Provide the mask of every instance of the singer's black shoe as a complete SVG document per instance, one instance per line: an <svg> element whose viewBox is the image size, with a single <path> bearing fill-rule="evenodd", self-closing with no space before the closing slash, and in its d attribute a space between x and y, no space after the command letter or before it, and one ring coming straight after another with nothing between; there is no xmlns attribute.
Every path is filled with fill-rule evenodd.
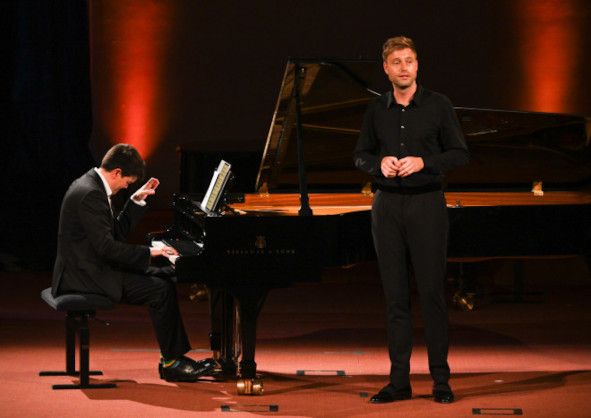
<svg viewBox="0 0 591 418"><path fill-rule="evenodd" d="M369 402L376 404L387 403L404 400L408 400L412 398L412 391L410 387L399 390L394 389L391 385L388 385L383 388L375 395L371 398Z"/></svg>
<svg viewBox="0 0 591 418"><path fill-rule="evenodd" d="M435 402L446 404L452 403L455 400L454 395L450 388L445 390L433 390L433 397Z"/></svg>
<svg viewBox="0 0 591 418"><path fill-rule="evenodd" d="M215 360L209 358L207 359L196 361L185 356L182 357L177 359L174 365L169 367L164 367L159 363L159 373L161 378L169 382L194 382L201 376L209 374L214 369L216 364Z"/></svg>

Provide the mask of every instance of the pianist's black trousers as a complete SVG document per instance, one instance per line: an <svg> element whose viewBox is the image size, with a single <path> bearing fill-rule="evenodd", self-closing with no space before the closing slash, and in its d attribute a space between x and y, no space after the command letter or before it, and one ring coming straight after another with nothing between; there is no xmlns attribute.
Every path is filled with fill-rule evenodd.
<svg viewBox="0 0 591 418"><path fill-rule="evenodd" d="M377 191L373 201L372 214L372 230L387 307L387 328L389 352L391 363L390 380L395 389L402 389L409 386L410 362L413 335L410 306L410 279L412 270L419 294L428 353L429 369L434 382L434 389L446 389L450 374L447 358L448 352L448 323L447 310L444 292L448 227L448 218L443 191L435 191L416 194L406 194Z"/></svg>
<svg viewBox="0 0 591 418"><path fill-rule="evenodd" d="M134 305L147 305L163 358L170 359L179 358L191 349L179 309L176 291L176 285L172 268L157 268L151 267L146 275L138 274L126 274L123 283L123 293L122 302Z"/></svg>

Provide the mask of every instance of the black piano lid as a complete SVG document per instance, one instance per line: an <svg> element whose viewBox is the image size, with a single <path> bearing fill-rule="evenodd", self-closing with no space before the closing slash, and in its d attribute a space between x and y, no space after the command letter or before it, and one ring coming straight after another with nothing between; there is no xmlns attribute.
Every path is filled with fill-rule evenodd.
<svg viewBox="0 0 591 418"><path fill-rule="evenodd" d="M295 132L295 106L292 94L296 64L303 68L301 83L301 116L308 186L310 191L327 192L358 191L372 179L354 167L352 155L367 105L376 95L389 89L389 84L379 61L355 60L288 60L256 182L256 190L267 189L272 192L296 192L298 188L297 163ZM574 115L455 107L472 157L472 163L452 172L446 178L448 190L530 190L533 181L543 181L545 189L564 190L588 187L591 183L591 146L584 117Z"/></svg>

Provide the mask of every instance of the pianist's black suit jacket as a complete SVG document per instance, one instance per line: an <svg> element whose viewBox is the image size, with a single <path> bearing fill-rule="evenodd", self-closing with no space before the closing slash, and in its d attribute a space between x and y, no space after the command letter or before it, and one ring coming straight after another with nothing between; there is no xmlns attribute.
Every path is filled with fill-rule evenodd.
<svg viewBox="0 0 591 418"><path fill-rule="evenodd" d="M135 245L124 242L130 230L137 222L145 210L145 206L140 206L128 200L123 210L117 218L113 218L104 186L98 174L92 169L73 182L67 191L62 202L58 234L58 247L52 282L52 294L55 296L67 290L107 295L115 304L121 300L123 278L125 274L146 272L150 261L150 251L147 246Z"/></svg>

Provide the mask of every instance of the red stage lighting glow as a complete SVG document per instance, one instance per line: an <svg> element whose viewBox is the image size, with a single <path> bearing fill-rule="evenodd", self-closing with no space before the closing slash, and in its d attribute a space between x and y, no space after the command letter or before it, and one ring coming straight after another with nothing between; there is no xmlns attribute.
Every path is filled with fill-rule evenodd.
<svg viewBox="0 0 591 418"><path fill-rule="evenodd" d="M577 67L577 52L581 36L577 18L580 6L578 0L546 1L536 1L522 0L517 4L522 44L521 49L522 64L525 75L524 79L523 94L520 100L520 106L526 110L553 112L565 112L574 111L569 101L576 86L575 71Z"/></svg>
<svg viewBox="0 0 591 418"><path fill-rule="evenodd" d="M135 146L144 158L148 158L157 147L166 117L160 104L162 83L161 72L169 39L169 30L171 9L167 2L136 0L123 2L115 1L103 6L109 9L108 18L113 20L105 24L110 42L106 47L109 56L111 76L112 104L104 110L110 114L105 115L110 138L115 142L126 142Z"/></svg>

